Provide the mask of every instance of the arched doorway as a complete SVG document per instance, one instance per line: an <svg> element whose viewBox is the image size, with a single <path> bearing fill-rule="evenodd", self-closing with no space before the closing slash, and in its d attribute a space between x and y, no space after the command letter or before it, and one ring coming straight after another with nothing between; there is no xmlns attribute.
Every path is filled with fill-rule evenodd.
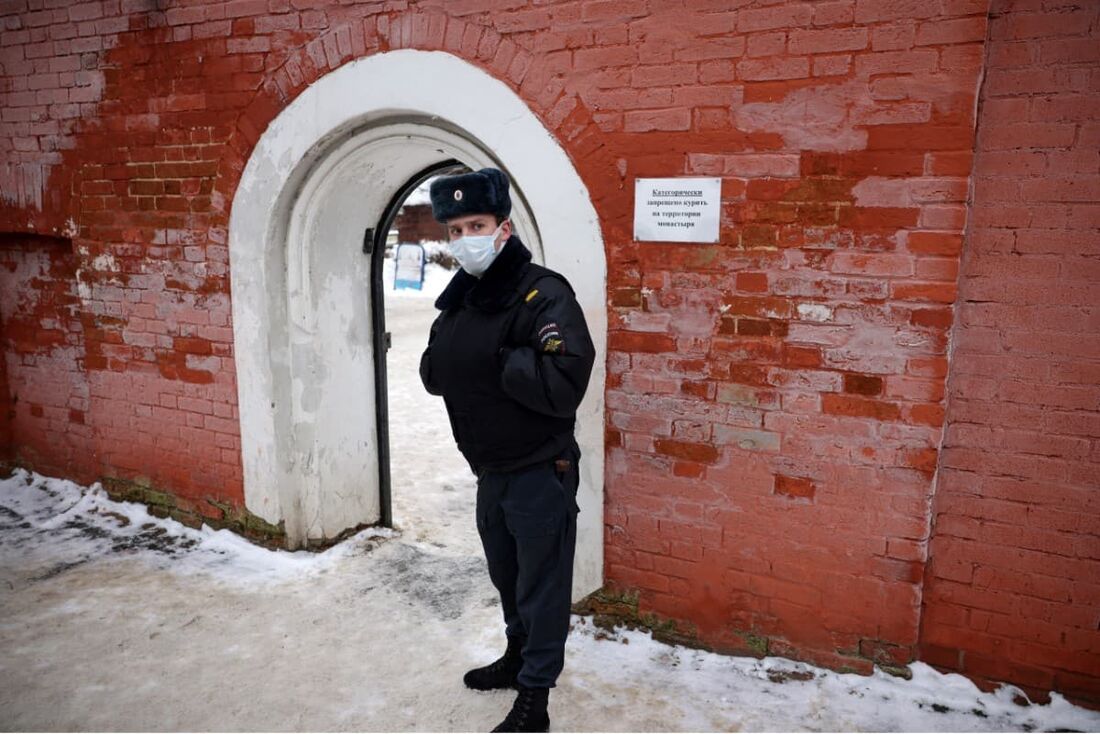
<svg viewBox="0 0 1100 734"><path fill-rule="evenodd" d="M603 584L603 401L606 354L606 262L598 222L586 189L564 151L520 98L503 83L463 60L444 52L400 50L359 59L317 80L271 122L248 159L232 207L228 234L246 508L270 522L284 521L291 547L334 536L346 528L383 519L379 458L386 427L379 424L376 316L371 295L371 243L365 242L403 186L419 173L453 160L474 169L491 165L507 171L513 183L513 216L518 232L538 258L571 279L598 349L588 394L578 413L577 436L583 452L574 593L576 599Z"/></svg>

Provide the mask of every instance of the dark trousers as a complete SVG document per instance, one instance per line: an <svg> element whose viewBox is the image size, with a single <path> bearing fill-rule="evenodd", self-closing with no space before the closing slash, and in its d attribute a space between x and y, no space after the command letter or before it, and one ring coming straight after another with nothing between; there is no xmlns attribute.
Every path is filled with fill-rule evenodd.
<svg viewBox="0 0 1100 734"><path fill-rule="evenodd" d="M522 649L523 665L518 677L519 683L529 687L553 687L564 666L564 650L569 629L576 528L579 449L574 441L560 456L545 462L506 472L486 472L479 475L476 510L477 526L484 548L490 576L500 595L507 636L527 639ZM555 459L567 460L570 466L559 473Z"/></svg>

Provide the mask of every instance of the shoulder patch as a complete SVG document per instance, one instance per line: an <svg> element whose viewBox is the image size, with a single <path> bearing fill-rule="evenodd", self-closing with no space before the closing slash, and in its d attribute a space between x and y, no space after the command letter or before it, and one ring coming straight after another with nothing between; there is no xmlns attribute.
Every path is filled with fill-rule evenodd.
<svg viewBox="0 0 1100 734"><path fill-rule="evenodd" d="M538 289L533 289L525 296L525 302L529 302L539 293Z"/></svg>
<svg viewBox="0 0 1100 734"><path fill-rule="evenodd" d="M538 338L541 350L545 353L551 353L564 354L566 349L564 337L558 324L551 321L544 325L538 332Z"/></svg>

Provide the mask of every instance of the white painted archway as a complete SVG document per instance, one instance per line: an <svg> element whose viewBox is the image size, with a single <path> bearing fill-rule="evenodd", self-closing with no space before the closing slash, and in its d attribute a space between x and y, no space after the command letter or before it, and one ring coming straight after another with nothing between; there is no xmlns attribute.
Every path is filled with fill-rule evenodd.
<svg viewBox="0 0 1100 734"><path fill-rule="evenodd" d="M271 523L285 522L290 547L300 547L311 539L333 537L346 528L379 520L379 503L369 284L369 259L360 250L364 229L375 226L389 200L415 172L453 157L474 169L492 165L507 171L513 183L514 214L518 233L546 265L566 275L575 287L598 351L588 393L578 413L577 437L583 452L574 600L603 585L603 402L606 355L606 258L596 214L586 189L568 157L539 120L511 89L475 66L448 53L405 49L366 57L350 63L317 80L279 114L263 134L249 158L232 205L229 234L232 302L246 508Z"/></svg>

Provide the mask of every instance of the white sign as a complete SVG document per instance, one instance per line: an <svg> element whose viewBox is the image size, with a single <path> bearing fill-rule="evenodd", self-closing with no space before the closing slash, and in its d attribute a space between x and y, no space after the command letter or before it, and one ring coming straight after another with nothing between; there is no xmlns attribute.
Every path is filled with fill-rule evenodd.
<svg viewBox="0 0 1100 734"><path fill-rule="evenodd" d="M425 251L422 245L415 243L403 243L396 246L395 261L395 289L422 289L425 265Z"/></svg>
<svg viewBox="0 0 1100 734"><path fill-rule="evenodd" d="M719 222L721 178L680 178L636 179L634 210L634 240L641 241L719 242Z"/></svg>

